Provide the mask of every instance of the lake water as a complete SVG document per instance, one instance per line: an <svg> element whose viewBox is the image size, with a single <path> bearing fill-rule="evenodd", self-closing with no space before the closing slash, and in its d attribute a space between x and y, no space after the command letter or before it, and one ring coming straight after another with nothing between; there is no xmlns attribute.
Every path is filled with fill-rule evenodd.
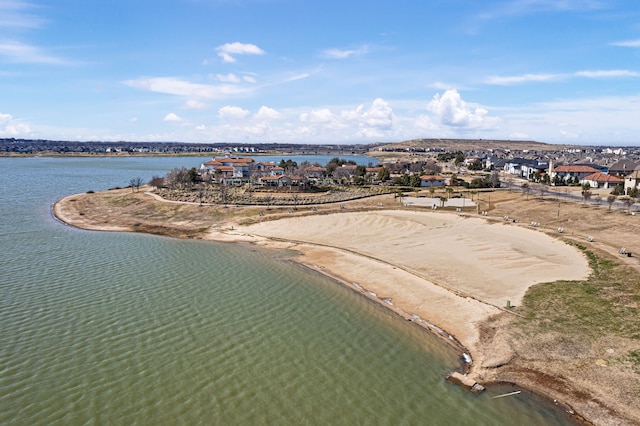
<svg viewBox="0 0 640 426"><path fill-rule="evenodd" d="M51 204L64 195L127 185L131 178L163 175L174 166L196 167L209 157L154 158L0 158L0 424L23 425L127 424L286 425L318 424L331 425L551 425L570 424L561 411L530 394L494 399L490 396L512 389L493 389L475 396L445 382L444 375L460 367L459 354L431 335L402 320L330 280L291 262L292 253L260 250L248 245L180 240L147 235L83 231L59 223L51 215Z"/></svg>

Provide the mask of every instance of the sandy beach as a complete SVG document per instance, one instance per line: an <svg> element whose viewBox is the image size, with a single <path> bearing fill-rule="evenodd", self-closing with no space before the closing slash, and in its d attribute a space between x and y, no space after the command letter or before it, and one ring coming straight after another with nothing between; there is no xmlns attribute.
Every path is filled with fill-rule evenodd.
<svg viewBox="0 0 640 426"><path fill-rule="evenodd" d="M300 262L326 273L369 296L376 298L409 319L424 319L451 334L477 358L471 369L505 356L498 351L490 354L478 347L479 331L477 325L493 315L505 311L515 312L506 305L517 306L529 287L537 283L561 280L582 280L589 274L588 262L580 251L545 234L528 229L451 214L432 214L425 212L387 210L371 212L344 213L290 218L227 229L225 240L239 238L270 246L286 244L301 253ZM218 232L209 235L213 239L221 239Z"/></svg>
<svg viewBox="0 0 640 426"><path fill-rule="evenodd" d="M221 214L214 220L207 209L200 206L164 202L147 194L110 192L99 195L79 194L62 199L53 206L54 214L62 221L84 229L149 232L188 238L200 238L226 242L249 242L267 247L292 249L299 253L295 260L338 281L405 318L444 338L473 359L465 368L469 377L481 383L512 382L548 396L572 408L595 424L632 424L617 419L636 398L626 390L616 391L617 383L628 382L623 389L633 389L637 382L622 370L605 370L594 364L596 354L605 349L602 345L628 350L628 341L616 339L599 342L574 359L552 353L536 339L515 335L508 330L521 317L518 308L528 290L535 284L565 280L576 286L592 273L584 252L546 232L506 221L469 214L400 208L392 198L380 198L360 206L354 201L347 210L337 206L303 212L271 211L268 217L240 209L213 207ZM114 207L121 196L130 200L125 210ZM557 345L558 335L542 333L551 341L541 343Z"/></svg>

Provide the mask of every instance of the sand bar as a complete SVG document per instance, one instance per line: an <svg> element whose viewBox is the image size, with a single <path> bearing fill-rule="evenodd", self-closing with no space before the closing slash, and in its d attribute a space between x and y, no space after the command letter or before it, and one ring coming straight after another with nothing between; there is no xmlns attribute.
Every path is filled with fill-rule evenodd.
<svg viewBox="0 0 640 426"><path fill-rule="evenodd" d="M558 280L583 280L589 273L588 261L580 251L545 234L521 227L498 223L491 224L482 219L448 214L395 210L346 213L286 218L227 230L225 239L247 239L270 246L286 243L303 254L299 261L375 295L400 313L416 316L438 326L451 334L481 362L487 355L478 345L478 323L505 309L508 301L513 306L519 304L527 290L533 284ZM212 233L212 239L222 239ZM492 352L491 357L501 356Z"/></svg>

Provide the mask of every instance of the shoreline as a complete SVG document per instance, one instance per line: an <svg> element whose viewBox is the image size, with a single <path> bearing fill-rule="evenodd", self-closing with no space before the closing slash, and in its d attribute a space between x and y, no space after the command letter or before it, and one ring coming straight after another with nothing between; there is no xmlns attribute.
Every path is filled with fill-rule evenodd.
<svg viewBox="0 0 640 426"><path fill-rule="evenodd" d="M286 221L301 221L304 217L283 219L240 226L235 222L230 228L218 227L201 238L223 242L248 242L270 248L285 248L299 252L294 261L314 271L322 274L404 319L439 337L462 353L471 354L472 364L465 363L461 355L461 367L479 382L486 385L501 384L510 384L540 395L566 409L577 422L588 424L587 420L575 412L571 398L558 398L557 394L535 384L530 380L512 380L502 378L500 372L496 372L494 368L512 363L512 355L507 347L506 353L489 356L487 348L481 347L479 326L490 318L509 310L500 308L492 302L496 295L485 295L489 300L482 301L465 291L440 284L429 279L423 273L385 259L381 259L347 248L289 238L264 235L254 229L262 224L278 224L291 228L290 224L282 225ZM371 285L369 278L374 275L383 281L415 282L429 297L422 302L432 297L430 309L439 304L440 312L433 315L415 309L405 298L414 298L414 294L391 294L389 287ZM114 224L94 225L79 222L68 215L61 206L66 203L68 208L73 207L69 201L83 194L79 194L62 198L54 203L52 210L54 216L63 223L82 229L95 230L141 232L131 227ZM517 305L526 291L532 284L526 284L524 291L514 291L513 298ZM454 311L466 311L467 317L447 318ZM482 221L481 227L494 226L505 226L492 224L483 219L475 219L471 221ZM298 230L305 229L304 223L296 225ZM353 280L352 273L361 278ZM447 301L450 305L442 306L443 301ZM338 213L344 216L350 213Z"/></svg>

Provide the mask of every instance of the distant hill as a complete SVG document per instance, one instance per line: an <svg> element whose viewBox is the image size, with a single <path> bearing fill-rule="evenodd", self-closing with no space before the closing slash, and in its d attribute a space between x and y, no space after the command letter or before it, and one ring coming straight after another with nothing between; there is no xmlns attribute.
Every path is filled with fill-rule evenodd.
<svg viewBox="0 0 640 426"><path fill-rule="evenodd" d="M572 145L564 145L552 144L534 141L510 140L476 139L457 139L435 138L425 138L385 144L377 144L372 150L395 151L402 149L432 150L443 149L448 151L493 150L517 150L550 151L561 150L567 148L578 148L578 146Z"/></svg>

